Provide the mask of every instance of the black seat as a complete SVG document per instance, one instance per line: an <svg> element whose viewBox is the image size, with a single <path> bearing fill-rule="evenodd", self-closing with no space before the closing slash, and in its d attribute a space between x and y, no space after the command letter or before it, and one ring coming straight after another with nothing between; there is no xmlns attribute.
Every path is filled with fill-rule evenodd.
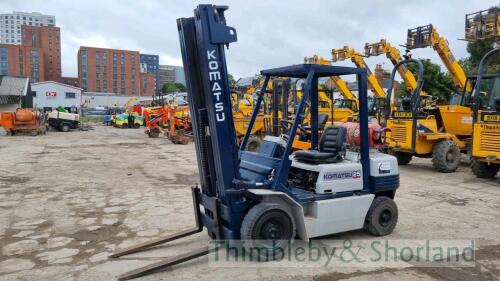
<svg viewBox="0 0 500 281"><path fill-rule="evenodd" d="M328 114L319 114L318 117L318 128L319 130L323 130L327 122L329 117ZM305 126L303 126L304 129L309 130L311 129L311 126L309 125Z"/></svg>
<svg viewBox="0 0 500 281"><path fill-rule="evenodd" d="M342 155L346 148L345 143L347 133L347 129L345 127L335 126L328 126L324 131L319 143L319 151L314 150L308 151L299 151L295 152L295 159L301 162L316 164L320 164L335 163L342 161Z"/></svg>

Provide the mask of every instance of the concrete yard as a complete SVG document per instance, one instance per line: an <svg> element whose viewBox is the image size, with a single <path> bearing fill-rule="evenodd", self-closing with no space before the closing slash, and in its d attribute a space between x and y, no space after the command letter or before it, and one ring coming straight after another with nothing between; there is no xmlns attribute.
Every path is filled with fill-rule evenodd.
<svg viewBox="0 0 500 281"><path fill-rule="evenodd" d="M190 187L198 182L194 145L174 145L164 138L150 139L139 129L119 129L97 125L93 131L51 132L39 137L22 136L6 137L4 131L0 132L0 280L82 280L115 280L115 276L128 270L207 245L209 240L205 232L152 250L114 260L106 258L113 250L188 228L194 225ZM325 267L312 265L291 267L256 266L224 268L210 265L206 256L175 267L169 270L144 277L137 280L430 280L500 280L500 176L493 180L476 179L465 164L454 174L442 174L433 170L430 159L415 159L407 166L401 167L401 186L396 195L399 212L399 222L390 239L456 239L475 240L477 249L475 266L442 268L405 266L397 268L378 267ZM328 239L374 239L362 230L323 238Z"/></svg>

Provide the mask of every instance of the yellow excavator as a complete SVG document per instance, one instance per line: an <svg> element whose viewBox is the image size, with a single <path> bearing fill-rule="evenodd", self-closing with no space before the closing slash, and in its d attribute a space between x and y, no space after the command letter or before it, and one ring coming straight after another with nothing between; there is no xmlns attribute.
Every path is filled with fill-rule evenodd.
<svg viewBox="0 0 500 281"><path fill-rule="evenodd" d="M332 62L345 61L343 60L349 59L359 68L363 68L367 70L368 74L368 84L370 89L373 93L375 98L373 104L369 110L371 110L370 114L379 117L381 117L386 105L385 100L386 94L374 73L370 69L366 63L364 59L362 54L358 52L354 49L347 46L342 47L344 48L336 49L332 49Z"/></svg>
<svg viewBox="0 0 500 281"><path fill-rule="evenodd" d="M405 165L409 163L413 156L424 158L432 158L433 165L436 170L447 173L456 171L461 159L461 151L466 151L466 143L451 132L446 131L451 125L442 123L450 120L442 118L441 108L436 106L432 98L430 103L422 102L416 96L430 98L429 94L421 92L422 81L417 82L413 73L408 69L409 59L402 60L399 50L384 40L381 41L373 44L365 44L365 56L372 56L385 54L395 66L393 74L397 71L403 79L407 88L414 94L409 98L403 98L400 103L389 111L390 115L386 114L386 140L389 152L396 156L400 165ZM419 65L419 80L423 80L423 67L419 61L410 59Z"/></svg>
<svg viewBox="0 0 500 281"><path fill-rule="evenodd" d="M339 77L335 76L331 76L330 80L337 88L342 96L342 99L334 99L332 104L332 100L323 92L319 92L319 100L329 101L328 107L320 108L319 110L319 114L328 114L330 120L338 122L344 122L351 121L357 118L359 105L357 97L352 93L348 87L346 82ZM326 60L325 58L314 55L313 57L304 57L304 63L315 64L331 65L330 61Z"/></svg>

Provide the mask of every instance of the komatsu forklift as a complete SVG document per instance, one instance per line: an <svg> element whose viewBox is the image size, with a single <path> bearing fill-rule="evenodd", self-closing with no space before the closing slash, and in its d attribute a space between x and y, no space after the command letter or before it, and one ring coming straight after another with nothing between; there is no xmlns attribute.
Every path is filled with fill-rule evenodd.
<svg viewBox="0 0 500 281"><path fill-rule="evenodd" d="M231 94L229 89L224 47L237 40L235 29L226 25L224 14L227 6L200 5L194 11L195 17L177 19L186 80L201 187L193 187L192 192L197 225L192 229L117 251L110 257L118 257L206 230L211 239L228 241L232 245L251 249L255 247L267 250L256 252L269 254L277 248L285 249L289 242L297 238L304 240L363 228L373 235L381 236L390 234L395 228L398 218L398 209L393 199L399 184L399 172L396 157L368 150L367 73L365 69L309 64L294 65L260 71L265 80L257 98L246 133L239 147L237 146L231 106ZM320 139L318 132L318 78L336 76L356 75L359 89L360 117L360 132L363 142L357 147L346 147L346 128L337 126L326 127ZM289 125L286 133L279 136L266 136L258 152L245 151L269 82L273 77L305 79L303 93L299 101L294 119ZM197 250L119 275L119 280L127 280L160 270L208 254L212 249L207 246ZM303 123L305 104L309 103L311 134L311 150L292 153L292 144L298 128ZM265 256L272 259L274 254Z"/></svg>

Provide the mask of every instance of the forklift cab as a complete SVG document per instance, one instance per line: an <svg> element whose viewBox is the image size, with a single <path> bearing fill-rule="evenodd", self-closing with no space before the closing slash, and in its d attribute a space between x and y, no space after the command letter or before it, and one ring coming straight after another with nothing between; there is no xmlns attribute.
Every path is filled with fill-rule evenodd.
<svg viewBox="0 0 500 281"><path fill-rule="evenodd" d="M267 81L275 77L280 77L305 79L304 92L298 102L295 116L280 136L266 136L259 151L253 152L244 150L258 111L254 110L247 132L240 147L239 156L239 171L242 181L251 182L255 184L244 192L252 198L265 201L282 200L293 203L289 205L290 212L301 218L297 221L297 235L306 240L310 238L363 227L365 221L365 217L375 197L380 196L392 199L399 184L399 175L396 157L369 150L368 141L363 141L359 147L350 147L346 142L347 129L341 126L325 126L320 138L319 133L322 123L318 109L318 78L325 77L357 74L360 88L360 132L362 140L368 140L368 103L366 91L366 70L354 68L307 64L304 64L260 71ZM307 104L309 109L311 150L292 152L292 143L299 127L304 127L304 111ZM351 213L350 222L344 225L340 216L342 204L337 204L339 199L360 208ZM258 109L266 90L264 86L255 104ZM338 211L331 213L325 210ZM249 205L258 204L254 202Z"/></svg>

